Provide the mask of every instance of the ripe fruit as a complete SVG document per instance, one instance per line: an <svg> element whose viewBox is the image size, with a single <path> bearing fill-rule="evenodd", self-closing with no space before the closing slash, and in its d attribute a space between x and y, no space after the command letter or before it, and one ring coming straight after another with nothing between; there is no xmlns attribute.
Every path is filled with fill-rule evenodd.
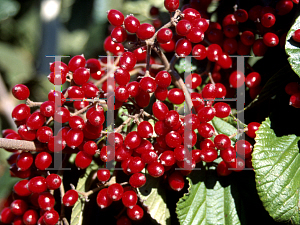
<svg viewBox="0 0 300 225"><path fill-rule="evenodd" d="M107 12L108 13L107 17L110 23L114 26L120 26L122 25L124 20L124 16L120 11L113 9L112 9Z"/></svg>
<svg viewBox="0 0 300 225"><path fill-rule="evenodd" d="M142 23L144 24L141 24L138 28L136 32L137 37L142 40L145 40L150 38L154 35L155 31L155 29L151 24L147 23Z"/></svg>
<svg viewBox="0 0 300 225"><path fill-rule="evenodd" d="M170 176L169 174L168 181L168 182L171 188L176 191L179 191L183 189L185 183L184 180L183 175L178 171L173 172Z"/></svg>
<svg viewBox="0 0 300 225"><path fill-rule="evenodd" d="M27 86L26 86L22 84L19 84L15 85L12 89L12 93L15 98L19 100L24 100L28 98L30 94L30 92Z"/></svg>
<svg viewBox="0 0 300 225"><path fill-rule="evenodd" d="M243 85L245 81L245 77L243 73L239 71L235 71L231 73L229 79L230 86L234 88L238 88L242 86Z"/></svg>
<svg viewBox="0 0 300 225"><path fill-rule="evenodd" d="M292 35L292 39L297 42L300 42L300 29L296 30Z"/></svg>
<svg viewBox="0 0 300 225"><path fill-rule="evenodd" d="M68 206L73 206L76 202L78 199L78 195L77 191L73 190L69 190L64 194L63 199L63 203L64 205L70 207Z"/></svg>
<svg viewBox="0 0 300 225"><path fill-rule="evenodd" d="M164 5L166 9L170 12L174 12L177 8L178 10L179 4L179 0L164 0Z"/></svg>

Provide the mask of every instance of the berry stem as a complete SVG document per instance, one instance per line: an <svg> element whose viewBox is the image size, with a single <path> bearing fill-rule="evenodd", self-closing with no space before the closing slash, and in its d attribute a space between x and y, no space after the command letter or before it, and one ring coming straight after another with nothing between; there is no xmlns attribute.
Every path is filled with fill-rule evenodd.
<svg viewBox="0 0 300 225"><path fill-rule="evenodd" d="M237 132L229 136L230 139L236 136L241 133L248 131L248 128L243 128L245 129L237 129Z"/></svg>
<svg viewBox="0 0 300 225"><path fill-rule="evenodd" d="M146 68L145 77L150 77L150 71L149 73L150 68L150 64L151 50L151 45L149 44L147 44L147 48L146 63Z"/></svg>
<svg viewBox="0 0 300 225"><path fill-rule="evenodd" d="M173 65L171 66L169 71L172 76L173 83L177 86L177 87L182 89L185 95L185 98L188 109L194 113L195 113L195 111L193 107L193 105L190 94L184 82L180 76L175 70L174 67L175 63L178 58L174 56L173 57L170 65Z"/></svg>
<svg viewBox="0 0 300 225"><path fill-rule="evenodd" d="M26 101L26 103L29 107L33 107L40 106L44 103L42 102L34 102L32 101L28 98Z"/></svg>

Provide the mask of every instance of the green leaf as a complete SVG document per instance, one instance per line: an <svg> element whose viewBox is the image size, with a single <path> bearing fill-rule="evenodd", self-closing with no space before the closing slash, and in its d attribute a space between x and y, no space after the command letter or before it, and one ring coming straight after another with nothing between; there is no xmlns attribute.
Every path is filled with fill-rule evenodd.
<svg viewBox="0 0 300 225"><path fill-rule="evenodd" d="M295 22L292 26L287 35L286 40L285 47L286 53L290 56L288 59L289 62L292 68L299 77L300 75L300 44L296 42L291 38L293 33L298 29L300 29L300 17L298 17Z"/></svg>
<svg viewBox="0 0 300 225"><path fill-rule="evenodd" d="M227 135L228 136L229 136L236 133L237 131L237 127L232 126L232 125L225 121L217 117L214 117L212 121L212 123L218 133ZM239 134L232 138L234 141L238 140L238 138L242 135L240 134ZM243 129L243 127L240 127L240 129Z"/></svg>
<svg viewBox="0 0 300 225"><path fill-rule="evenodd" d="M300 219L299 209L300 205L299 193L300 185L300 160L298 144L300 137L292 135L277 137L273 129L271 129L271 122L268 117L261 125L259 129L256 133L256 142L252 156L252 162L255 173L256 185L259 196L265 208L274 220L282 222L291 222L294 224L300 224Z"/></svg>
<svg viewBox="0 0 300 225"><path fill-rule="evenodd" d="M166 203L166 199L165 190L164 188L160 186L160 179L154 178L146 173L146 177L147 181L146 184L142 187L137 189L139 197L143 204L143 206L147 208L147 211L150 215L158 224L165 225L169 225L170 223L170 213Z"/></svg>
<svg viewBox="0 0 300 225"><path fill-rule="evenodd" d="M81 178L79 178L76 189L78 191L84 192L88 191L91 184L91 178L90 180L93 171L95 171L98 167L93 161L91 164L86 170L84 174ZM81 225L83 221L83 214L85 205L85 201L81 199L79 199L75 204L72 209L71 220L70 224L73 225Z"/></svg>
<svg viewBox="0 0 300 225"><path fill-rule="evenodd" d="M203 168L200 170L193 171L187 178L189 182L189 193L184 195L177 204L176 211L179 221L181 225L214 225L218 224L229 225L241 224L235 202L238 200L231 195L236 194L236 188L231 185L231 181L229 177L218 177L215 171L207 171Z"/></svg>

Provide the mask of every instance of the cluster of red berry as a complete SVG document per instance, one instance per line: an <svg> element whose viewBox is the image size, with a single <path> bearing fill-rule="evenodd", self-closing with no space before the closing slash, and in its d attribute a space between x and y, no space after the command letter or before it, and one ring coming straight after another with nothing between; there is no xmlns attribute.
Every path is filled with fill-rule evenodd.
<svg viewBox="0 0 300 225"><path fill-rule="evenodd" d="M290 12L297 1L279 0L275 7L255 5L249 11L235 8L234 13L226 15L221 24L210 21L206 11L208 4L192 0L179 11L179 0L165 0L165 7L171 14L171 21L162 27L159 20L155 19L152 25L148 23L142 23L132 15L124 16L120 11L112 9L107 13L108 20L114 27L104 42L104 49L115 56L112 69L106 58L86 60L83 55L74 56L68 63L55 62L50 65L49 81L57 86L67 82L71 85L63 91L50 91L46 102L33 102L29 100L30 91L25 85L19 84L13 87L12 93L19 100L26 100L26 104L18 104L11 114L19 130L6 129L2 133L7 140L19 140L34 141L36 149L8 146L7 150L13 152L9 160L11 175L23 179L15 184L13 191L13 198L0 213L0 222L5 223L32 225L36 224L55 225L61 217L55 209L55 199L52 191L62 186L60 174L47 174L46 170L53 165L53 154L59 152L66 154L76 153L75 162L76 167L86 169L96 157L101 159L96 176L101 184L97 197L97 203L100 208L106 208L114 202L120 200L127 209L127 216L122 216L117 220L118 225L131 224L130 220L139 220L143 218L144 212L138 201L136 189L145 185L146 181L145 171L154 178L163 177L168 180L169 186L176 191L183 190L185 183L184 176L189 175L199 162L211 163L220 156L222 160L217 166L216 171L221 176L227 176L233 171L241 171L245 166L251 168L251 158L252 146L247 140L238 140L235 144L226 134L218 134L211 122L216 117L223 119L231 115L231 108L229 104L213 99L229 97L229 87L236 89L245 84L250 90L250 94L253 99L260 90L261 75L257 72L253 71L246 76L239 71L231 69L234 63L229 54L250 55L251 48L255 56L263 56L268 48L279 44L279 38L272 29L277 18ZM186 84L181 80L176 88L170 88L171 83L178 78L163 52L175 52L175 59L191 55L197 60L207 60L208 65L214 64L213 70L201 74L193 73L186 78ZM100 137L105 136L105 109L106 101L100 98L108 97L108 85L107 78L114 74L115 110L126 107L130 113L127 120L107 137L108 145L95 141ZM116 182L108 169L102 168L104 164L115 160L128 177L129 185L125 186ZM291 104L295 107L300 107L300 99L299 84L291 83L286 86L286 92L291 95ZM69 207L74 205L82 193L70 188L61 198L64 206ZM190 109L194 109L194 113L183 116L173 109L173 105L178 105L191 100ZM250 138L254 138L260 124L252 121L244 130ZM262 38L255 39L255 32L242 26L249 19L257 25L257 32L261 34ZM127 51L122 43L128 40L130 35L137 38L131 51ZM120 130L132 120L137 123L137 130L130 130L125 134ZM143 110L150 104L151 95L158 99L152 105L150 114ZM55 134L53 122L61 124L62 128ZM153 6L150 13L154 17L158 15L159 10ZM225 82L221 75L222 70L230 71ZM153 58L150 51L156 51L161 60ZM205 74L209 77L209 82L203 84ZM134 80L132 74L141 76ZM155 123L149 123L151 118Z"/></svg>

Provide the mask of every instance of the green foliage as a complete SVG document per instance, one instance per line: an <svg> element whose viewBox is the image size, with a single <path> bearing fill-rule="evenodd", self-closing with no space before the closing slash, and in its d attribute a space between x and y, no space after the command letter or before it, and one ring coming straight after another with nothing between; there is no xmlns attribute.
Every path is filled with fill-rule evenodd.
<svg viewBox="0 0 300 225"><path fill-rule="evenodd" d="M143 187L137 189L139 197L139 198L142 202L143 206L147 208L147 211L150 215L158 224L165 225L170 225L170 213L166 203L166 197L165 188L161 185L160 184L160 179L154 178L147 174L146 175L147 182L146 183Z"/></svg>
<svg viewBox="0 0 300 225"><path fill-rule="evenodd" d="M91 183L91 175L93 175L93 174L98 167L98 165L93 162L91 164L86 170L83 176L78 179L78 181L76 189L78 191L85 192L89 190ZM79 225L83 224L84 218L83 216L85 204L85 200L79 198L77 202L75 204L72 209L71 220L71 225Z"/></svg>
<svg viewBox="0 0 300 225"><path fill-rule="evenodd" d="M286 222L290 222L294 224L300 224L300 215L299 211L300 203L299 199L300 181L300 170L299 172L300 159L298 143L300 137L292 135L277 137L276 134L272 128L272 123L268 117L262 124L256 134L256 142L252 156L252 161L255 172L256 183L258 194L265 208L276 221Z"/></svg>
<svg viewBox="0 0 300 225"><path fill-rule="evenodd" d="M189 193L184 195L177 204L176 212L181 225L195 225L202 224L213 225L220 224L229 225L242 224L237 213L237 203L233 197L233 193L237 195L236 190L231 184L232 180L228 177L224 179L217 176L216 171L206 170L202 166L201 170L195 170L188 176L189 186Z"/></svg>

